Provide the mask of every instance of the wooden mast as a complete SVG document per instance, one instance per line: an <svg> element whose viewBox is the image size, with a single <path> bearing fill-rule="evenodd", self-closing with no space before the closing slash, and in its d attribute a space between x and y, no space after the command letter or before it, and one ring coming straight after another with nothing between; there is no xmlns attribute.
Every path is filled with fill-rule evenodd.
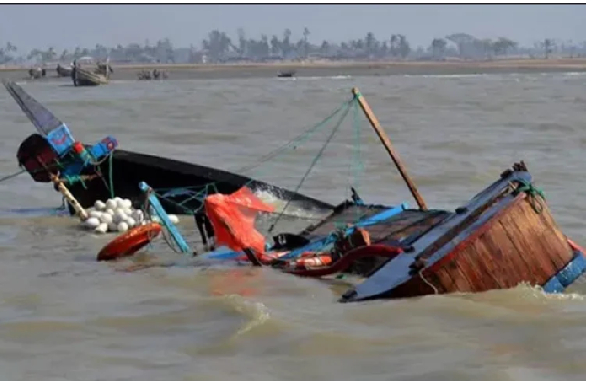
<svg viewBox="0 0 600 381"><path fill-rule="evenodd" d="M410 177L405 167L401 161L400 158L393 148L389 139L366 101L356 86L352 91L352 92L357 101L379 138L407 185L411 193L421 210L427 210L426 203L418 191L416 186Z"/></svg>

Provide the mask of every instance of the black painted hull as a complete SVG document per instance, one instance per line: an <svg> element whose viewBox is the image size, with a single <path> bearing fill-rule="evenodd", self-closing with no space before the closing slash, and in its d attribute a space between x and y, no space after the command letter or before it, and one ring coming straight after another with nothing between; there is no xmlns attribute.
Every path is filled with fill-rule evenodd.
<svg viewBox="0 0 600 381"><path fill-rule="evenodd" d="M113 155L112 162L112 177L109 159L105 160L100 167L105 183L102 178L96 178L86 182L85 188L79 183L68 185L69 189L84 208L92 207L96 200L105 200L110 197L110 182L111 176L115 196L132 199L133 204L139 206L143 198L138 184L143 181L156 189L194 187L198 192L200 187L213 183L219 193L229 194L234 192L246 185L253 190L265 190L284 200L291 199L299 203L306 209L326 210L334 208L330 204L281 188L259 181L253 181L249 185L250 178L214 168L197 165L175 160L123 150L116 150ZM175 198L168 197L172 202L164 201L163 205L167 213L182 214L199 207L201 200L191 200L186 203L184 208L178 207L177 203L190 198L187 194ZM84 173L92 174L91 170Z"/></svg>

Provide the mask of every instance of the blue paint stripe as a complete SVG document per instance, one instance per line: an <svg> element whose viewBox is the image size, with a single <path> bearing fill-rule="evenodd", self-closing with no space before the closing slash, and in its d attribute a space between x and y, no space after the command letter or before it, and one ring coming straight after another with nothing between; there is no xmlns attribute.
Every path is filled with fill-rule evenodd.
<svg viewBox="0 0 600 381"><path fill-rule="evenodd" d="M561 283L557 278L557 277L553 276L544 286L543 288L544 292L549 293L561 293L564 291L564 287Z"/></svg>
<svg viewBox="0 0 600 381"><path fill-rule="evenodd" d="M408 204L403 203L398 206L389 209L365 219L357 222L356 224L346 230L345 233L347 235L351 233L355 227L364 227L374 225L384 221L396 215L401 214L405 209L406 211ZM333 242L333 238L329 236L316 241L312 242L307 245L300 248L296 249L281 257L283 260L297 257L306 252L313 251L320 248L325 245Z"/></svg>
<svg viewBox="0 0 600 381"><path fill-rule="evenodd" d="M562 269L549 279L543 287L544 291L548 293L560 293L567 287L570 285L586 271L586 258L580 251L576 251L572 260Z"/></svg>
<svg viewBox="0 0 600 381"><path fill-rule="evenodd" d="M199 258L206 259L214 259L225 260L234 259L242 255L242 253L238 252L230 251L218 252L212 251L214 252L208 252L198 255Z"/></svg>
<svg viewBox="0 0 600 381"><path fill-rule="evenodd" d="M576 252L574 259L563 269L558 273L556 275L557 279L560 281L563 286L567 287L573 283L580 276L586 271L586 259L582 253Z"/></svg>
<svg viewBox="0 0 600 381"><path fill-rule="evenodd" d="M190 250L188 244L178 230L170 220L157 197L154 192L150 192L148 196L148 200L151 205L164 226L165 226L171 235L174 239L177 245L183 253L190 254ZM150 189L149 185L142 181L139 185L140 189L144 192L146 192Z"/></svg>

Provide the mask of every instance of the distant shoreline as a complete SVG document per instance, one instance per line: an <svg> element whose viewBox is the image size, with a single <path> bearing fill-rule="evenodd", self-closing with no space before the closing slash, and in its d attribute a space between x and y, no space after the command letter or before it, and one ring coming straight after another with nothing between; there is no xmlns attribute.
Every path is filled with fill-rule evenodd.
<svg viewBox="0 0 600 381"><path fill-rule="evenodd" d="M137 79L137 74L141 69L151 70L155 69L168 71L169 79L215 79L234 78L275 77L280 71L293 70L298 77L307 76L324 76L347 75L357 76L366 75L431 75L476 74L556 72L586 72L586 62L585 58L568 59L512 59L481 61L344 61L298 62L250 63L202 64L113 64L114 73L111 78L117 80ZM14 79L26 77L29 67L0 67L0 77ZM47 66L47 78L41 80L56 79L56 67Z"/></svg>

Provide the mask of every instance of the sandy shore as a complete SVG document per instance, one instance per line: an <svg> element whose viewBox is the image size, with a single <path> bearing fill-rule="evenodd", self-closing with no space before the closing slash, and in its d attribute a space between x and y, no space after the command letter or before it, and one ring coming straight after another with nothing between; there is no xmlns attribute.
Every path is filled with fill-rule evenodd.
<svg viewBox="0 0 600 381"><path fill-rule="evenodd" d="M382 62L365 62L337 61L301 63L297 62L271 63L200 64L187 64L169 65L153 64L113 65L114 73L111 78L117 80L132 80L137 79L137 73L143 69L155 69L166 70L169 74L169 79L209 79L232 78L275 77L279 71L294 70L297 77L308 76L330 76L349 75L353 76L368 75L441 75L464 74L480 74L544 72L586 72L586 59L580 59L519 59L509 60L479 61L448 61L440 62L436 61ZM21 79L27 77L27 68L17 67L0 68L0 78ZM56 78L56 71L54 67L48 67L48 74L46 80Z"/></svg>

